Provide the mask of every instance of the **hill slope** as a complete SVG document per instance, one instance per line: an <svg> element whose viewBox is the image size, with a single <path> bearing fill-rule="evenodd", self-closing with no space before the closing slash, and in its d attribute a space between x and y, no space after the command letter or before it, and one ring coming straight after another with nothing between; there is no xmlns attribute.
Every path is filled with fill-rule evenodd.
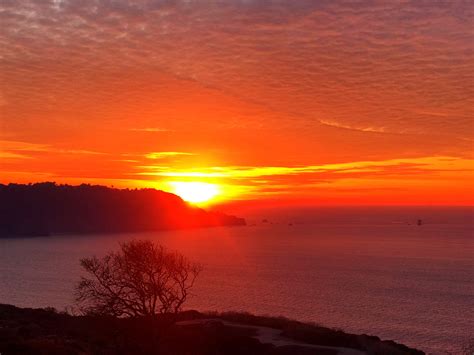
<svg viewBox="0 0 474 355"><path fill-rule="evenodd" d="M102 316L74 316L58 313L51 309L23 309L8 305L0 305L0 353L5 354L152 354L171 355L244 355L336 355L340 354L403 355L422 355L424 352L390 341L383 341L374 336L350 334L340 331L281 318L261 317L239 313L213 314L214 322L190 322L211 316L191 310L174 316L168 314L158 315L154 318L114 318ZM258 336L257 328L263 327L280 334L288 341L276 345ZM189 325L180 325L188 321Z"/></svg>
<svg viewBox="0 0 474 355"><path fill-rule="evenodd" d="M60 185L49 183L22 185L18 184L0 185L0 236L43 235L69 233L103 233L144 231L232 225L245 225L244 219L215 212L207 212L201 209L190 205L174 194L152 189L118 189L102 186L82 185L78 186Z"/></svg>

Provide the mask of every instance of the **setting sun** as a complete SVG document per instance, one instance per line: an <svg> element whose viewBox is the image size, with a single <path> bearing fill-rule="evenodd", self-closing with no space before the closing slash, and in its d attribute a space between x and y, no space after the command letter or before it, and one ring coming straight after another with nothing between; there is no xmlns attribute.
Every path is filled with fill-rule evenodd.
<svg viewBox="0 0 474 355"><path fill-rule="evenodd" d="M173 193L179 196L184 200L193 203L201 203L206 202L212 199L219 194L219 187L215 184L200 182L169 182L173 189Z"/></svg>

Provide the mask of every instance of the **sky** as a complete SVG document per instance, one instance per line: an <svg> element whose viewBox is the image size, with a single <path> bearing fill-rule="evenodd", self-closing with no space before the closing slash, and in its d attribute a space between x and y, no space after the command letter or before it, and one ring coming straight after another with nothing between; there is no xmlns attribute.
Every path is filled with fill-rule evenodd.
<svg viewBox="0 0 474 355"><path fill-rule="evenodd" d="M51 181L73 184L88 183L119 187L151 187L173 191L173 185L185 182L215 184L215 204L243 202L266 204L367 205L474 205L473 115L474 99L474 3L468 1L295 1L288 0L170 1L55 0L51 1L3 0L0 4L0 183Z"/></svg>

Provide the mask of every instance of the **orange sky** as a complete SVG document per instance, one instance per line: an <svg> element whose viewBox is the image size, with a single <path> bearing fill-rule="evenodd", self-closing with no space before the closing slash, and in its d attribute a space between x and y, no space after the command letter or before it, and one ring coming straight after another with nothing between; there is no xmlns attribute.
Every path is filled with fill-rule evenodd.
<svg viewBox="0 0 474 355"><path fill-rule="evenodd" d="M75 184L86 182L124 187L147 186L168 189L176 181L209 182L221 187L215 203L243 200L257 200L264 203L345 204L394 204L465 205L474 203L473 172L474 43L473 6L470 2L454 1L447 3L397 2L374 5L362 2L345 5L336 1L231 1L217 5L196 2L106 1L89 2L56 0L49 2L21 1L2 3L0 16L0 183L50 181Z"/></svg>

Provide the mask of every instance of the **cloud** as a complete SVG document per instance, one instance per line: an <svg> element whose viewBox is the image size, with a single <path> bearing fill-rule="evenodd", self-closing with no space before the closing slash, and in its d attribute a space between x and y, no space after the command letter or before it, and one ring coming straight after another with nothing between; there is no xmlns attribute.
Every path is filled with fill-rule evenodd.
<svg viewBox="0 0 474 355"><path fill-rule="evenodd" d="M32 157L22 154L14 153L6 151L0 151L0 158L5 159L28 159Z"/></svg>
<svg viewBox="0 0 474 355"><path fill-rule="evenodd" d="M2 91L0 89L0 107L7 105L7 102Z"/></svg>
<svg viewBox="0 0 474 355"><path fill-rule="evenodd" d="M148 159L161 159L170 157L181 156L190 156L195 155L197 154L186 152L178 152L170 151L167 151L163 152L153 152L145 154L145 157Z"/></svg>
<svg viewBox="0 0 474 355"><path fill-rule="evenodd" d="M49 145L45 144L41 144L26 142L18 141L4 140L0 140L0 147L5 150L16 151L22 151L37 152L48 151L49 147Z"/></svg>
<svg viewBox="0 0 474 355"><path fill-rule="evenodd" d="M447 200L469 201L472 197L473 189L468 187L474 175L474 160L440 156L404 159L394 159L382 161L362 161L346 163L299 166L248 166L206 167L198 169L178 169L171 167L150 165L146 166L135 166L138 171L134 175L159 185L171 181L197 181L210 182L223 186L223 191L232 199L258 198L273 196L285 196L293 198L317 198L323 196L330 198L340 197L346 194L357 196L368 196L380 194L395 201L400 196L416 198L422 190L429 200L434 200L443 194L447 194Z"/></svg>
<svg viewBox="0 0 474 355"><path fill-rule="evenodd" d="M26 155L18 154L14 152L40 152L62 154L68 154L91 155L105 155L105 153L95 151L79 149L65 149L52 146L48 144L42 144L26 142L18 141L0 140L0 147L5 151L4 154L10 154L12 158L13 156L22 157L26 157Z"/></svg>
<svg viewBox="0 0 474 355"><path fill-rule="evenodd" d="M34 163L69 178L84 172L78 166L92 174L115 178L132 173L136 186L162 179L216 179L255 189L338 187L342 190L354 188L343 184L350 182L360 190L365 182L375 189L401 189L405 184L418 183L421 189L434 181L450 183L456 188L466 185L470 161L459 157L472 157L474 90L474 8L469 1L404 2L340 1L230 1L224 2L123 0L109 1L49 1L19 0L0 3L0 32L1 134L20 141L0 142L1 154L10 161L17 159L17 166L8 169L30 171ZM149 165L155 160L159 163L192 155L189 151L209 152L202 161L221 161L213 166L193 169ZM40 158L61 155L61 164L51 159L45 165ZM136 132L158 133L173 131L173 141L165 134L140 134ZM20 140L50 142L50 137L56 144L27 143ZM452 162L441 160L446 155ZM125 170L136 164L134 171Z"/></svg>
<svg viewBox="0 0 474 355"><path fill-rule="evenodd" d="M83 112L95 100L103 103L104 117L115 114L113 107L120 95L121 82L131 80L127 93L132 96L137 92L136 110L140 110L140 101L160 91L156 85L164 73L263 106L280 113L283 120L315 130L318 122L333 122L335 127L399 133L444 133L459 137L467 137L466 128L472 116L473 98L473 7L469 2L457 1L428 3L420 2L387 3L359 2L297 2L291 1L267 2L245 1L222 2L86 1L39 2L25 0L3 3L1 19L3 32L0 41L3 51L2 66L5 97L9 104L8 121L26 115L25 106L52 110L59 99L64 106Z"/></svg>
<svg viewBox="0 0 474 355"><path fill-rule="evenodd" d="M89 150L77 149L56 149L52 148L54 149L49 149L50 152L53 152L65 154L74 154L93 155L105 155L108 153L93 151Z"/></svg>
<svg viewBox="0 0 474 355"><path fill-rule="evenodd" d="M150 127L148 128L134 128L130 129L131 131L146 132L168 132L172 131L170 129L154 127Z"/></svg>
<svg viewBox="0 0 474 355"><path fill-rule="evenodd" d="M322 124L333 127L341 128L365 132L370 132L381 133L385 132L385 128L383 127L356 127L343 124L334 121L321 119L322 120L319 120Z"/></svg>
<svg viewBox="0 0 474 355"><path fill-rule="evenodd" d="M382 174L387 175L392 174L398 176L401 174L416 174L443 171L453 172L454 171L474 172L474 160L454 158L452 157L426 157L422 158L402 159L395 159L383 161L365 161L335 164L330 164L286 167L282 166L255 167L245 166L210 167L201 168L197 171L192 169L182 169L178 170L170 167L150 165L146 166L138 166L135 168L145 170L135 174L142 175L158 176L170 178L179 178L183 177L192 178L220 178L243 179L266 178L278 176L307 175L316 174L325 175L330 172L331 177L335 179L344 178L343 174L371 176L376 176ZM262 180L265 185L270 180Z"/></svg>

